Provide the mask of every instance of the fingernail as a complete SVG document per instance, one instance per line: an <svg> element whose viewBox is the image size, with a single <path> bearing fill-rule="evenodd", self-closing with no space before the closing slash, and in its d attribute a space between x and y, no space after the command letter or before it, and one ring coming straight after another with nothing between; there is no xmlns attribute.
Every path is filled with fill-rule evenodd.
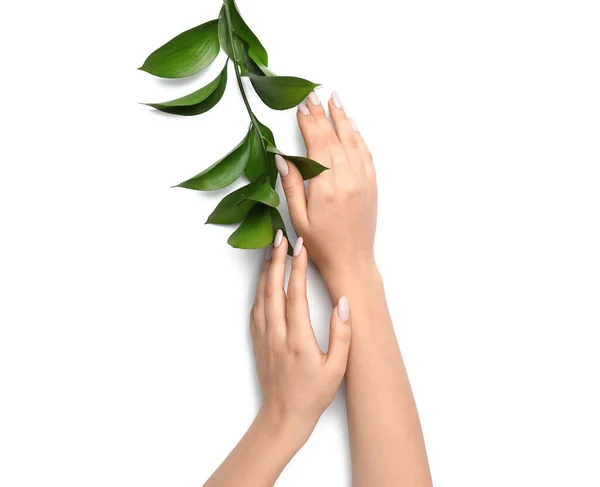
<svg viewBox="0 0 600 487"><path fill-rule="evenodd" d="M358 129L356 125L356 124L352 118L347 119L349 120L351 126L354 131L358 131Z"/></svg>
<svg viewBox="0 0 600 487"><path fill-rule="evenodd" d="M302 103L297 107L299 112L304 115L309 115L310 113L308 109L304 103Z"/></svg>
<svg viewBox="0 0 600 487"><path fill-rule="evenodd" d="M313 105L320 105L320 101L318 96L316 92L314 91L313 91L309 94L308 98Z"/></svg>
<svg viewBox="0 0 600 487"><path fill-rule="evenodd" d="M331 96L332 101L335 107L340 109L343 108L339 95L337 92L333 92Z"/></svg>
<svg viewBox="0 0 600 487"><path fill-rule="evenodd" d="M346 322L349 320L349 315L350 311L349 308L349 304L347 298L343 296L339 299L337 313L338 311L338 317L339 317L341 321Z"/></svg>
<svg viewBox="0 0 600 487"><path fill-rule="evenodd" d="M294 246L293 252L293 256L297 256L300 255L301 252L303 247L303 239L304 238L300 237Z"/></svg>
<svg viewBox="0 0 600 487"><path fill-rule="evenodd" d="M274 247L276 248L282 243L283 237L283 233L281 229L278 229L275 236L274 241Z"/></svg>
<svg viewBox="0 0 600 487"><path fill-rule="evenodd" d="M277 169L283 178L289 174L289 168L287 163L283 158L281 155L277 154L275 156L275 162Z"/></svg>
<svg viewBox="0 0 600 487"><path fill-rule="evenodd" d="M270 245L266 248L265 257L265 259L266 261L271 260L272 257L273 247L274 246Z"/></svg>

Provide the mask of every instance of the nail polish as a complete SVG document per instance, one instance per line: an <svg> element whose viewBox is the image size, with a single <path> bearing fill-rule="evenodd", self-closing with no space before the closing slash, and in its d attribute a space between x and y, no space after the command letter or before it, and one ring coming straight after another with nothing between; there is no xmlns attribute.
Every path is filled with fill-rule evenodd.
<svg viewBox="0 0 600 487"><path fill-rule="evenodd" d="M356 124L352 118L350 118L348 119L353 130L353 131L357 132L358 130Z"/></svg>
<svg viewBox="0 0 600 487"><path fill-rule="evenodd" d="M337 311L338 313L338 317L339 317L341 321L346 322L349 320L349 312L350 314L348 299L344 296L339 299Z"/></svg>
<svg viewBox="0 0 600 487"><path fill-rule="evenodd" d="M282 177L288 176L289 172L289 168L288 164L281 155L277 154L274 156L275 160L276 167Z"/></svg>
<svg viewBox="0 0 600 487"><path fill-rule="evenodd" d="M333 92L331 96L332 101L334 106L339 109L343 108L339 95L337 92Z"/></svg>
<svg viewBox="0 0 600 487"><path fill-rule="evenodd" d="M300 237L294 246L293 252L293 256L297 256L300 255L301 252L303 247L303 239L304 238Z"/></svg>
<svg viewBox="0 0 600 487"><path fill-rule="evenodd" d="M299 112L304 115L309 115L310 113L308 109L304 103L302 103L297 107Z"/></svg>
<svg viewBox="0 0 600 487"><path fill-rule="evenodd" d="M266 248L265 255L265 259L266 261L271 260L272 257L273 247L274 246L270 245Z"/></svg>
<svg viewBox="0 0 600 487"><path fill-rule="evenodd" d="M320 100L316 92L314 91L313 91L309 94L308 98L313 105L320 105Z"/></svg>
<svg viewBox="0 0 600 487"><path fill-rule="evenodd" d="M283 233L281 229L278 229L275 236L274 241L274 248L280 247L278 246L281 245L283 238Z"/></svg>

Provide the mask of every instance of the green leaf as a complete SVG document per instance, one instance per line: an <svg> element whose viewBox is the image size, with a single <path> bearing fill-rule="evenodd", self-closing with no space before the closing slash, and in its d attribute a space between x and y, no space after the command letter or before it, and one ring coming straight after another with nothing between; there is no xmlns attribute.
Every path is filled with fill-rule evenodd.
<svg viewBox="0 0 600 487"><path fill-rule="evenodd" d="M223 198L208 218L206 223L219 224L228 224L241 222L252 208L257 202L274 207L279 204L279 196L271 187L267 178L264 176L258 180L240 188Z"/></svg>
<svg viewBox="0 0 600 487"><path fill-rule="evenodd" d="M230 30L225 6L223 6L219 14L218 27L218 37L221 45L228 56L238 64L244 67L245 65L245 58L244 54L245 50L244 41L238 36Z"/></svg>
<svg viewBox="0 0 600 487"><path fill-rule="evenodd" d="M251 81L254 88L261 99L265 104L271 108L278 110L283 110L295 107L303 101L308 96L311 91L319 85L301 78L285 76L261 76L247 72L244 76L248 77Z"/></svg>
<svg viewBox="0 0 600 487"><path fill-rule="evenodd" d="M277 76L267 67L259 62L254 61L249 54L249 45L245 41L241 41L244 43L244 58L245 68L251 73L256 75L265 76Z"/></svg>
<svg viewBox="0 0 600 487"><path fill-rule="evenodd" d="M176 186L200 191L217 190L225 187L237 180L244 170L248 160L248 134L239 145L232 151L220 160L194 177L179 184Z"/></svg>
<svg viewBox="0 0 600 487"><path fill-rule="evenodd" d="M225 66L217 77L207 85L193 93L171 101L155 104L147 104L147 105L164 112L180 115L189 116L201 114L206 112L211 109L219 102L223 95L227 84L227 62Z"/></svg>
<svg viewBox="0 0 600 487"><path fill-rule="evenodd" d="M278 194L272 187L268 177L265 177L260 184L255 184L261 181L260 180L243 188L242 195L245 199L259 202L271 207L277 207L281 201Z"/></svg>
<svg viewBox="0 0 600 487"><path fill-rule="evenodd" d="M229 11L230 24L233 31L249 45L248 52L251 59L260 65L268 66L268 55L266 50L256 36L243 19L236 5L234 0L224 0L224 5Z"/></svg>
<svg viewBox="0 0 600 487"><path fill-rule="evenodd" d="M273 242L273 231L271 219L271 208L262 204L257 203L250 211L244 219L239 228L229 237L228 242L233 248L252 249L263 248Z"/></svg>
<svg viewBox="0 0 600 487"><path fill-rule="evenodd" d="M219 54L218 23L217 19L188 30L177 36L155 51L150 55L139 69L163 78L183 78L197 73L211 64Z"/></svg>
<svg viewBox="0 0 600 487"><path fill-rule="evenodd" d="M278 173L275 163L274 158L274 154L267 151L266 156L266 167L267 171L270 181L272 187L274 188L276 184ZM266 147L275 146L275 141L273 133L269 128L260 122L261 121L256 120L262 134L264 142Z"/></svg>
<svg viewBox="0 0 600 487"><path fill-rule="evenodd" d="M250 147L249 152L249 158L248 163L245 169L245 172L248 178L252 181L257 180L266 170L268 162L268 154L263 147L263 141L256 127L253 124L249 138L249 143Z"/></svg>
<svg viewBox="0 0 600 487"><path fill-rule="evenodd" d="M273 154L279 154L285 159L293 162L298 169L305 180L313 178L328 169L328 168L313 160L306 157L285 155L276 148L273 144L267 143L267 151Z"/></svg>
<svg viewBox="0 0 600 487"><path fill-rule="evenodd" d="M260 122L261 121L255 120L257 121L263 136L268 142L274 146L276 145L275 142L274 135L270 128Z"/></svg>
<svg viewBox="0 0 600 487"><path fill-rule="evenodd" d="M206 223L215 224L229 224L241 222L256 203L256 201L245 199L242 193L250 185L247 185L231 193L221 200L221 201L209 216ZM251 185L255 183L250 183Z"/></svg>
<svg viewBox="0 0 600 487"><path fill-rule="evenodd" d="M271 208L271 215L273 234L273 238L278 229L281 229L284 235L288 241L288 255L291 256L293 255L293 246L289 242L289 238L286 229L285 224L279 212L276 208Z"/></svg>

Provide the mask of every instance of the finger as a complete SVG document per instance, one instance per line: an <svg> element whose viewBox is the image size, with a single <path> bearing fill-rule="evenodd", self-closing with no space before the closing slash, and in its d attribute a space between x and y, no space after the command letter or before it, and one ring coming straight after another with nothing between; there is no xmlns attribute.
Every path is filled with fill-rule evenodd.
<svg viewBox="0 0 600 487"><path fill-rule="evenodd" d="M357 175L365 175L365 164L363 160L363 155L360 148L358 139L356 135L355 125L347 116L342 104L338 93L334 92L329 102L329 109L338 138L340 141L350 165Z"/></svg>
<svg viewBox="0 0 600 487"><path fill-rule="evenodd" d="M272 246L268 246L265 252L265 258L258 281L257 286L256 293L251 313L252 320L251 321L251 326L253 326L258 334L264 332L266 327L265 306L264 298L267 275L271 260Z"/></svg>
<svg viewBox="0 0 600 487"><path fill-rule="evenodd" d="M303 238L300 237L294 246L292 261L292 268L288 284L287 301L288 335L289 339L303 342L304 340L313 338L315 345L316 341L310 322L310 317L307 296L307 274L308 258L306 250L303 245Z"/></svg>
<svg viewBox="0 0 600 487"><path fill-rule="evenodd" d="M274 340L279 340L285 338L286 320L286 298L284 286L288 242L279 228L276 234L271 262L267 274L265 289L265 303L266 331Z"/></svg>
<svg viewBox="0 0 600 487"><path fill-rule="evenodd" d="M341 297L336 308L333 311L330 324L330 343L326 361L326 366L330 368L332 374L341 381L344 375L346 368L350 346L351 336L351 328L348 301L346 297Z"/></svg>
<svg viewBox="0 0 600 487"><path fill-rule="evenodd" d="M283 188L286 198L290 215L294 228L298 231L305 228L308 222L306 193L303 178L298 169L295 165L288 162L281 156L277 154L275 157L276 166L280 174Z"/></svg>
<svg viewBox="0 0 600 487"><path fill-rule="evenodd" d="M351 124L355 133L355 137L364 163L365 171L368 177L375 178L375 168L373 158L371 153L360 131L359 131L355 122L352 118L349 118Z"/></svg>
<svg viewBox="0 0 600 487"><path fill-rule="evenodd" d="M308 109L306 105L300 104L297 113L298 124L307 149L307 153L308 157L318 162L324 166L330 168L331 166L331 159L329 151L329 145L326 137L315 118Z"/></svg>
<svg viewBox="0 0 600 487"><path fill-rule="evenodd" d="M322 105L316 92L312 91L308 97L306 105L325 139L330 154L331 166L335 170L336 163L342 166L346 161L345 154L335 131Z"/></svg>

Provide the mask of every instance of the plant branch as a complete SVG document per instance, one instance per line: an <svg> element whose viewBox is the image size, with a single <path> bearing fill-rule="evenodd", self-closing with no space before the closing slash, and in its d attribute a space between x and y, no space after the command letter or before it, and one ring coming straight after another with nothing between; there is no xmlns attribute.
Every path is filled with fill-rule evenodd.
<svg viewBox="0 0 600 487"><path fill-rule="evenodd" d="M234 68L239 89L250 118L253 123L256 127L260 134L260 128L257 122L258 122L252 110L246 95L241 78L239 65L234 61Z"/></svg>
<svg viewBox="0 0 600 487"><path fill-rule="evenodd" d="M240 70L240 66L236 60L241 59L236 51L236 45L233 38L234 34L228 5L224 2L224 6L228 29L227 30L232 51L233 51L233 59L232 59L239 89L248 113L255 130L258 132L263 150L267 154L265 143L264 143L262 131L259 123L253 112L246 95L241 78Z"/></svg>

